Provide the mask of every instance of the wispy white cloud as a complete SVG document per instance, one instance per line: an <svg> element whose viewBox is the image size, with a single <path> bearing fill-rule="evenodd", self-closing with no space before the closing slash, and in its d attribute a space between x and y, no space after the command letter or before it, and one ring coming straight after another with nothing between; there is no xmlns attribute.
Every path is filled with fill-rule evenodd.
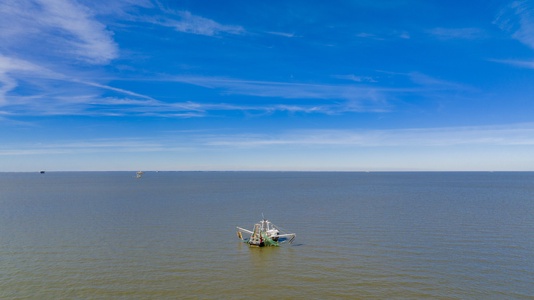
<svg viewBox="0 0 534 300"><path fill-rule="evenodd" d="M107 63L118 56L118 45L113 41L111 32L107 31L105 25L95 20L91 12L85 7L70 1L62 0L41 0L40 3L42 7L42 16L41 20L53 28L65 32L67 44L71 46L72 53L91 63L102 64Z"/></svg>
<svg viewBox="0 0 534 300"><path fill-rule="evenodd" d="M392 92L399 93L414 92L414 89L406 88L395 88L349 85L319 84L295 83L268 81L245 80L220 77L192 76L175 76L168 79L168 80L190 84L212 89L222 89L224 93L246 95L261 97L273 97L285 99L317 99L363 101L373 102L377 104L384 105L386 100L385 93Z"/></svg>
<svg viewBox="0 0 534 300"><path fill-rule="evenodd" d="M187 10L177 10L170 8L160 1L154 0L123 0L103 3L98 2L88 3L93 7L101 14L107 14L117 16L122 20L145 23L171 28L179 32L208 36L218 36L224 34L240 35L247 33L243 26L222 24L212 19L197 15ZM135 9L140 8L145 9L144 13L140 13Z"/></svg>
<svg viewBox="0 0 534 300"><path fill-rule="evenodd" d="M245 105L232 103L231 97L226 97L228 103L215 103L200 99L173 103L165 102L132 90L115 87L96 78L83 79L83 74L65 69L58 63L33 56L35 60L29 61L0 54L0 105L9 105L11 115L111 115L115 116L132 115L147 115L177 117L201 117L225 111L239 111L252 114L269 114L275 112L335 114L355 112L388 112L392 110L392 101L408 94L426 93L430 90L442 90L461 87L417 73L409 75L412 81L404 86L375 85L376 80L371 76L339 75L334 77L351 81L353 84L320 84L246 80L211 76L176 76L166 80L190 84L215 90L222 96L243 95L276 99L267 105L264 101L251 102ZM26 50L30 44L35 45L31 38L43 35L40 39L50 39L60 52L70 54L72 59L97 64L107 63L118 55L118 48L112 38L112 33L94 16L95 3L90 7L83 6L79 2L62 0L17 1L7 0L0 3L0 26L9 30L0 34L7 38L9 45L2 45L12 54L23 45ZM144 21L173 28L181 32L210 36L225 34L243 34L246 30L240 26L224 25L210 19L194 15L187 11L172 11L160 7L165 14L149 17ZM12 93L22 82L31 86L32 95ZM125 10L128 5L151 6L146 1L128 1L120 9ZM399 31L389 35L399 38L408 37L406 32ZM272 32L270 33L291 37L288 33ZM16 76L22 73L26 76Z"/></svg>
<svg viewBox="0 0 534 300"><path fill-rule="evenodd" d="M26 76L32 77L39 76L38 74L46 74L47 77L56 77L56 74L46 69L27 61L15 58L5 56L0 53L0 106L7 104L7 94L18 86L18 75L22 74Z"/></svg>
<svg viewBox="0 0 534 300"><path fill-rule="evenodd" d="M158 3L157 0L130 0L108 1L97 1L77 0L82 1L86 5L93 11L98 12L98 15L115 16L123 20L128 20L132 18L132 14L139 14L139 8L148 10L153 9L157 6Z"/></svg>
<svg viewBox="0 0 534 300"><path fill-rule="evenodd" d="M405 31L399 31L396 30L384 33L380 33L362 32L355 34L356 37L364 39L367 39L379 41L385 41L396 40L400 39L407 40L411 38L411 36L409 32Z"/></svg>
<svg viewBox="0 0 534 300"><path fill-rule="evenodd" d="M145 95L133 92L128 90L117 88L111 86L83 80L73 80L74 82L78 82L87 85L95 87L120 93L126 95L141 98L150 100L154 100L152 97Z"/></svg>
<svg viewBox="0 0 534 300"><path fill-rule="evenodd" d="M208 145L216 146L237 147L292 146L298 146L375 147L397 147L402 146L411 147L433 147L471 145L494 145L501 146L534 145L534 122L524 124L514 124L495 126L428 128L400 129L378 130L306 130L289 132L279 135L241 135L208 137L205 141Z"/></svg>
<svg viewBox="0 0 534 300"><path fill-rule="evenodd" d="M509 34L512 38L517 40L528 47L534 50L534 3L527 1L514 1L500 11L494 21L494 22L500 29ZM490 61L506 64L522 68L534 69L534 60L510 59L491 59Z"/></svg>
<svg viewBox="0 0 534 300"><path fill-rule="evenodd" d="M170 26L174 27L177 31L188 33L210 36L213 36L221 33L236 34L241 34L245 32L245 31L241 26L225 25L216 22L210 19L194 15L187 11L183 11L178 13L182 20L176 21L172 21L168 20L164 25Z"/></svg>
<svg viewBox="0 0 534 300"><path fill-rule="evenodd" d="M441 28L436 28L429 30L429 34L439 39L469 39L467 40L485 38L487 34L486 35L485 31L479 28L445 28L439 27Z"/></svg>
<svg viewBox="0 0 534 300"><path fill-rule="evenodd" d="M246 31L242 26L234 25L226 25L219 23L214 20L193 14L188 11L177 11L163 7L160 3L159 8L165 14L152 16L134 17L132 18L142 21L161 26L170 27L180 32L200 35L209 36L217 36L221 34L227 34L240 35L246 33Z"/></svg>
<svg viewBox="0 0 534 300"><path fill-rule="evenodd" d="M368 76L344 75L337 75L332 77L353 81L359 84L320 84L248 80L222 77L200 76L177 76L161 79L163 80L174 81L199 86L210 89L220 90L221 95L242 95L271 98L276 98L279 102L283 99L291 99L293 104L272 104L268 110L280 110L334 114L353 112L388 112L392 110L394 102L408 95L425 96L432 98L439 97L451 91L473 92L472 88L466 85L436 78L419 72L403 73L382 72L393 76L408 79L402 87L389 87L387 83L377 84L375 78ZM297 102L300 100L306 100L307 105ZM312 103L308 100L317 100Z"/></svg>
<svg viewBox="0 0 534 300"><path fill-rule="evenodd" d="M9 113L4 114L9 116L32 115L80 115L95 114L98 110L91 112L91 108L99 107L101 114L105 114L106 107L113 107L117 112L119 106L155 106L154 103L161 103L145 95L99 83L77 78L72 75L58 73L25 60L0 55L0 107L4 107ZM21 82L25 88L31 88L33 93L29 95L25 94L18 94L13 92ZM121 101L113 101L117 98L100 96L106 91L114 93L122 97Z"/></svg>
<svg viewBox="0 0 534 300"><path fill-rule="evenodd" d="M467 90L471 90L472 88L463 84L445 80L440 79L418 72L411 72L406 74L412 82L418 85L424 86L432 90L461 90L465 91Z"/></svg>
<svg viewBox="0 0 534 300"><path fill-rule="evenodd" d="M405 39L410 39L411 37L409 33L405 31L404 31L400 33L399 36L400 38Z"/></svg>
<svg viewBox="0 0 534 300"><path fill-rule="evenodd" d="M59 115L72 114L79 115L84 114L84 110L91 106L106 104L100 100L105 98L98 95L105 91L110 91L123 96L138 98L138 105L142 102L144 106L150 105L150 102L158 102L150 97L130 91L90 81L78 79L71 75L61 74L24 60L4 56L0 54L0 105L9 111L9 116L24 115ZM24 95L12 93L18 86L21 81L27 88L31 88L34 92L29 95ZM106 102L107 105L115 105L114 103ZM130 102L126 100L122 104Z"/></svg>
<svg viewBox="0 0 534 300"><path fill-rule="evenodd" d="M0 2L0 34L3 39L3 46L13 53L20 52L24 54L37 48L41 50L37 56L46 57L54 57L58 59L69 59L87 62L93 64L105 64L118 56L118 46L113 40L111 32L106 29L105 25L97 21L93 13L86 7L74 1L58 0L8 0Z"/></svg>
<svg viewBox="0 0 534 300"><path fill-rule="evenodd" d="M270 31L271 32L266 32L269 34L279 36L290 38L296 37L297 36L293 33L280 32L276 32Z"/></svg>
<svg viewBox="0 0 534 300"><path fill-rule="evenodd" d="M334 75L333 77L335 78L347 80L360 83L369 82L375 83L378 81L373 78L374 77L368 76L358 76L353 74L350 74L346 75Z"/></svg>
<svg viewBox="0 0 534 300"><path fill-rule="evenodd" d="M453 90L467 90L463 86L418 73L390 74L411 79L402 87L388 87L384 85L375 85L376 80L368 76L340 75L335 77L352 81L359 84L319 84L267 81L259 81L207 76L175 76L151 79L172 82L179 82L203 87L212 90L227 99L227 103L222 102L216 103L202 100L194 101L164 102L147 95L85 79L79 79L74 76L56 73L28 62L0 56L0 83L4 84L0 92L0 104L8 106L11 116L30 115L60 115L125 116L134 115L187 118L212 116L230 111L236 111L257 116L278 112L326 114L330 115L359 112L390 112L393 108L393 102L405 95L427 95L435 92ZM32 71L32 84L41 88L40 92L32 95L12 95L7 102L6 94L17 86L12 73ZM260 101L243 104L232 103L232 95L244 95L262 98L273 98L271 102ZM60 89L48 87L61 85ZM26 76L25 81L31 80Z"/></svg>
<svg viewBox="0 0 534 300"><path fill-rule="evenodd" d="M290 131L266 134L249 133L231 134L220 133L216 134L221 129L213 130L208 133L201 131L187 131L159 133L167 138L116 138L88 140L73 140L66 142L55 142L48 144L30 144L13 146L7 145L0 145L0 156L82 153L117 152L162 152L177 151L186 149L190 151L224 148L229 149L253 148L257 149L290 148L302 148L306 149L335 147L335 149L347 148L352 149L362 148L433 147L440 148L445 147L506 146L534 146L534 123L522 123L490 126L455 127L433 128L415 128L372 130L326 130L322 129Z"/></svg>
<svg viewBox="0 0 534 300"><path fill-rule="evenodd" d="M361 32L357 34L356 33L356 37L363 38L376 38L378 37L374 34L366 32Z"/></svg>
<svg viewBox="0 0 534 300"><path fill-rule="evenodd" d="M106 64L118 56L118 45L113 41L112 32L107 30L105 25L97 20L95 13L89 8L76 1L58 0L7 0L0 2L0 38L2 42L0 49L0 103L11 116L41 112L50 113L61 108L61 112L75 111L67 99L86 99L90 82L75 79L83 76L81 72L76 71L79 66ZM104 90L105 85L94 83L93 86Z"/></svg>
<svg viewBox="0 0 534 300"><path fill-rule="evenodd" d="M523 68L534 69L534 60L517 60L499 59L493 59L489 60L491 61L499 63L506 64L514 66Z"/></svg>
<svg viewBox="0 0 534 300"><path fill-rule="evenodd" d="M0 72L5 73L13 71L29 71L31 72L40 71L44 70L42 68L28 61L23 60L5 56L0 54Z"/></svg>
<svg viewBox="0 0 534 300"><path fill-rule="evenodd" d="M514 1L499 12L494 22L497 25L503 30L511 34L511 36L527 46L534 49L534 4L530 1Z"/></svg>
<svg viewBox="0 0 534 300"><path fill-rule="evenodd" d="M7 93L12 90L17 86L17 81L12 78L8 76L5 72L0 72L0 84L2 85L0 88L0 106L6 103L6 99L5 97L6 93Z"/></svg>
<svg viewBox="0 0 534 300"><path fill-rule="evenodd" d="M12 97L9 116L61 115L108 116L148 116L182 118L194 118L220 115L230 111L236 111L251 116L269 115L277 112L298 113L339 114L350 112L360 112L364 111L387 112L386 108L380 107L371 107L355 103L322 103L310 104L306 103L298 104L240 104L195 102L191 101L181 102L165 102L152 99L137 99L125 97L104 97L89 94L85 95L58 96L48 97L41 96Z"/></svg>
<svg viewBox="0 0 534 300"><path fill-rule="evenodd" d="M332 114L366 109L355 104L321 103L311 104L307 103L295 104L256 104L252 103L246 104L216 103L187 101L183 102L164 102L145 95L122 89L100 84L74 79L58 81L62 86L61 92L54 93L47 91L37 95L23 96L11 96L9 102L3 103L9 110L9 116L38 115L80 115L103 116L149 116L186 118L201 117L232 111L237 111L247 114L259 115L270 114L279 111L293 113L311 113ZM116 96L104 97L100 95L104 91L114 92Z"/></svg>
<svg viewBox="0 0 534 300"><path fill-rule="evenodd" d="M232 111L255 116L268 115L277 112L332 115L365 112L384 113L393 111L395 102L408 95L435 97L437 93L459 90L468 91L467 87L419 73L387 73L405 81L404 87L389 87L385 84L377 84L373 78L368 76L340 75L334 77L355 82L354 84L318 84L287 82L248 80L222 77L202 76L170 76L150 79L155 81L177 82L194 85L210 89L227 102L213 102L200 99L193 101L162 101L137 92L71 76L55 73L25 61L0 57L0 82L4 82L4 90L0 90L4 106L9 108L10 116L36 115L149 116L188 118L220 115ZM35 77L33 85L42 87L40 93L29 95L11 95L7 101L6 94L16 86L10 72L21 72L25 70L31 71ZM252 96L259 100L246 103L233 103L233 96ZM260 98L270 98L268 102ZM47 86L62 87L58 89Z"/></svg>
<svg viewBox="0 0 534 300"><path fill-rule="evenodd" d="M0 156L43 155L55 154L90 153L119 152L123 153L134 152L146 152L165 151L163 144L154 141L150 139L124 138L114 138L112 139L105 139L83 140L63 142L58 141L51 143L33 143L24 145L20 145L16 148L5 146L0 146Z"/></svg>

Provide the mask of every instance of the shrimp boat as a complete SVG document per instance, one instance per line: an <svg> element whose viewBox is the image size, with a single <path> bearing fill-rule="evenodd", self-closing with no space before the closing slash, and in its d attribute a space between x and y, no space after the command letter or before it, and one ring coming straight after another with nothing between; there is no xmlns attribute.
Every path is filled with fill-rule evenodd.
<svg viewBox="0 0 534 300"><path fill-rule="evenodd" d="M275 246L280 246L280 244L287 243L291 244L296 237L296 233L283 233L280 228L276 226L266 219L264 219L254 225L254 229L251 231L237 226L237 235L239 239L253 247ZM250 234L250 237L246 238L243 237L243 234Z"/></svg>

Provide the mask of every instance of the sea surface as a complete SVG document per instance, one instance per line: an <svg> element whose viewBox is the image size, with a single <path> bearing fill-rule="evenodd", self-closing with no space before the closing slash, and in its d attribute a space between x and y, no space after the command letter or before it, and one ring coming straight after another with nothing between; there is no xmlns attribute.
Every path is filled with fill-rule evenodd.
<svg viewBox="0 0 534 300"><path fill-rule="evenodd" d="M138 180L133 172L38 172L32 173L0 173L0 299L371 299L534 299L534 172L383 172L147 172ZM250 248L236 237L235 226L251 228L263 215L279 227L298 235L293 244L267 248Z"/></svg>

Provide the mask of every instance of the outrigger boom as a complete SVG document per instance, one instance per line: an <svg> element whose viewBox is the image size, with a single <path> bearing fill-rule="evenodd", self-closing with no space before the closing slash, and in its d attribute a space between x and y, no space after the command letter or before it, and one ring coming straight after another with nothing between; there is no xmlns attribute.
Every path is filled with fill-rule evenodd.
<svg viewBox="0 0 534 300"><path fill-rule="evenodd" d="M269 221L265 219L255 224L253 230L248 230L237 226L237 236L244 242L250 245L255 247L272 246L279 246L280 244L287 243L291 244L296 237L296 233L282 233L279 227L276 226ZM251 235L249 238L244 238L243 233Z"/></svg>

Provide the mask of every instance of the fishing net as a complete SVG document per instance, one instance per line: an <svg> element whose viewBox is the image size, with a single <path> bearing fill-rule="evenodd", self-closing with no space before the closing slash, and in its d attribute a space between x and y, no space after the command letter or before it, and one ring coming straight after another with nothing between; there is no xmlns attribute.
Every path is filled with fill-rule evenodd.
<svg viewBox="0 0 534 300"><path fill-rule="evenodd" d="M266 233L262 233L262 236L265 246L279 246L278 242L275 241L268 237Z"/></svg>

